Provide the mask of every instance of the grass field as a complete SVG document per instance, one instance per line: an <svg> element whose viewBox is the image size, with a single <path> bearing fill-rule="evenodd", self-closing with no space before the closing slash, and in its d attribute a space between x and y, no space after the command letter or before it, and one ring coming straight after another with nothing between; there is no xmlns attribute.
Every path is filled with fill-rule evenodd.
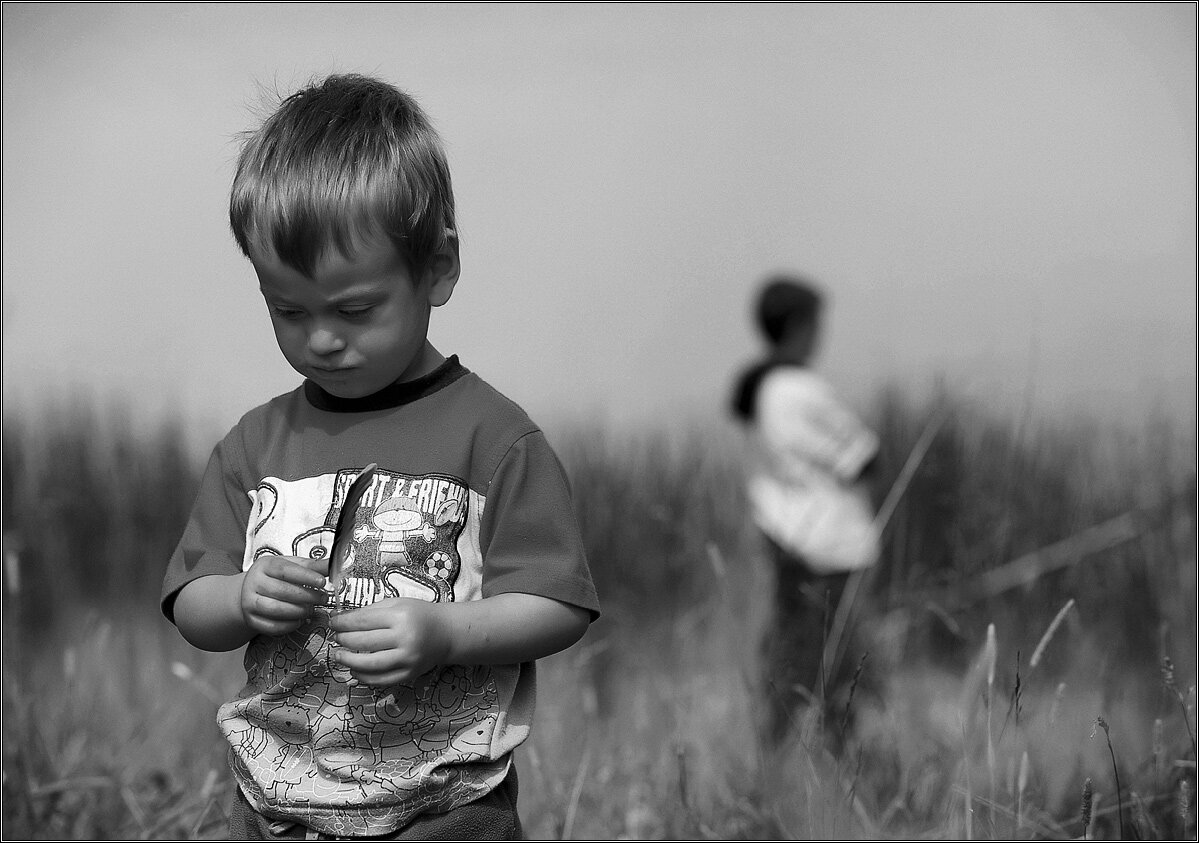
<svg viewBox="0 0 1199 843"><path fill-rule="evenodd" d="M1009 838L1195 838L1195 444L1193 420L1159 420L1127 433L1080 421L1051 425L985 416L945 394L917 406L884 392L870 412L884 442L875 495L886 517L884 559L858 586L853 616L860 649L841 656L861 668L862 684L841 718L797 712L796 739L767 751L754 734L757 641L769 604L771 577L745 520L736 437L723 428L631 435L581 429L558 436L605 612L579 645L542 663L535 737L520 751L521 811L529 837L558 839ZM161 574L191 503L199 471L179 430L168 426L147 439L115 413L77 406L37 419L6 417L4 427L3 838L220 838L230 786L215 720L216 706L241 686L240 657L194 651L161 617L156 606Z"/></svg>

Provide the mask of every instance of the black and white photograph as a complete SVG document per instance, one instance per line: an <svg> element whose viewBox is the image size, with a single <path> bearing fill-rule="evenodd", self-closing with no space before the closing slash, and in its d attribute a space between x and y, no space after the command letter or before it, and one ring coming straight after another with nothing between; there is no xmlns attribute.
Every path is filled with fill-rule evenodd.
<svg viewBox="0 0 1199 843"><path fill-rule="evenodd" d="M1196 840L1196 370L1197 354L1196 3L84 3L0 3L3 56L3 816L3 840Z"/></svg>

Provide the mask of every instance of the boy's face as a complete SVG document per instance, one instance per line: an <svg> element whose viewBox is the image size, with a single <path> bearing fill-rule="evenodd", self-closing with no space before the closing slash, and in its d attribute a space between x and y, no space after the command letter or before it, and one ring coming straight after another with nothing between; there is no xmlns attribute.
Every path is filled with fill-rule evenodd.
<svg viewBox="0 0 1199 843"><path fill-rule="evenodd" d="M426 340L431 308L447 302L460 271L455 247L438 256L418 280L413 278L407 264L389 242L363 241L348 258L333 248L318 264L311 278L281 262L273 252L251 248L251 260L259 279L279 347L292 368L338 398L363 398L397 381L417 378L433 370L443 360Z"/></svg>

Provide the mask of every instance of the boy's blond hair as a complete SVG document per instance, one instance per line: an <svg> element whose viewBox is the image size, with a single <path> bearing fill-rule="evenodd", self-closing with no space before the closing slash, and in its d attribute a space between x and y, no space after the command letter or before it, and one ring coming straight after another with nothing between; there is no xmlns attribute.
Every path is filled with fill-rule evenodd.
<svg viewBox="0 0 1199 843"><path fill-rule="evenodd" d="M288 96L261 126L245 136L230 196L230 225L241 251L249 258L251 247L273 251L282 262L308 276L331 247L348 257L361 242L382 236L392 243L416 278L456 234L455 213L450 174L441 140L415 99L387 83L357 74L335 75Z"/></svg>

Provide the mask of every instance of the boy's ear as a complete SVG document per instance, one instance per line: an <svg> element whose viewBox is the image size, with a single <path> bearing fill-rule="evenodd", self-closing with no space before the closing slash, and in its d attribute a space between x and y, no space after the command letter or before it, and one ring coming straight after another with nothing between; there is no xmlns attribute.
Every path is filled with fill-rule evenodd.
<svg viewBox="0 0 1199 843"><path fill-rule="evenodd" d="M429 277L429 304L434 307L442 306L449 301L460 274L459 243L455 232L448 232L446 246L432 259L427 270Z"/></svg>

